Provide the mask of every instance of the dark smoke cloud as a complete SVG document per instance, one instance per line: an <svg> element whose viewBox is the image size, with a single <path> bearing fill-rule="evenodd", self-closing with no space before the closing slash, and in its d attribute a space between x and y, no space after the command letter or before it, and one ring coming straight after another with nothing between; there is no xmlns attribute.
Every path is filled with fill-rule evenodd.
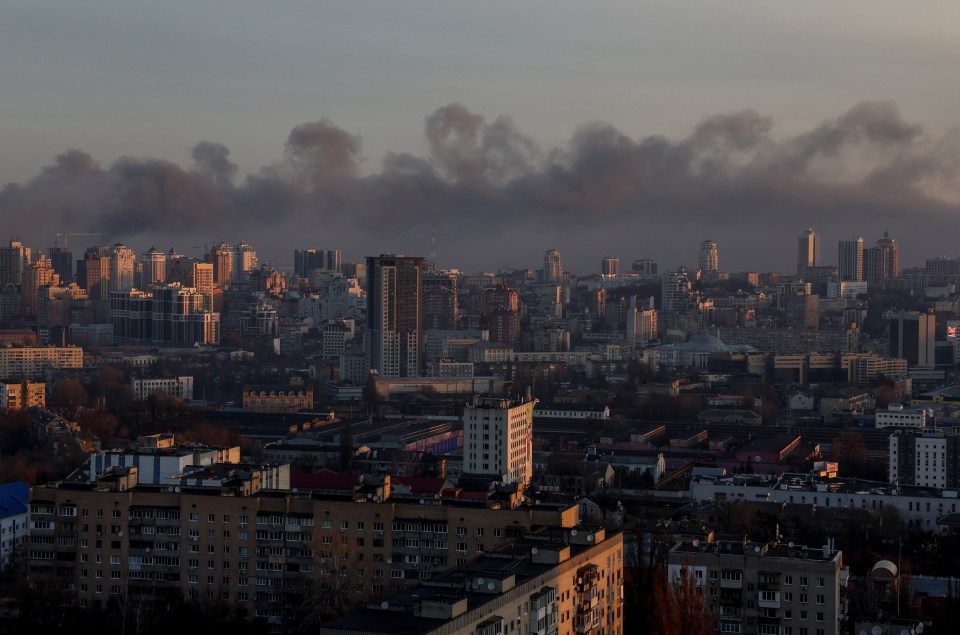
<svg viewBox="0 0 960 635"><path fill-rule="evenodd" d="M724 268L790 267L789 252L795 235L809 224L832 240L860 234L870 240L889 225L904 243L917 245L917 258L954 249L946 237L960 228L960 130L935 139L904 118L893 102L865 102L805 132L778 139L772 119L751 110L707 117L679 141L655 135L636 140L607 123L597 122L579 127L565 145L542 150L505 115L490 121L457 102L440 108L425 118L426 157L390 152L375 170L364 173L361 138L325 119L296 126L288 137L280 160L240 179L227 147L205 140L192 149L193 164L186 168L162 160L122 157L106 168L78 149L63 153L29 182L8 185L0 194L0 218L12 233L48 242L56 231L97 231L125 241L150 232L194 232L212 241L243 230L262 251L272 246L282 261L293 247L321 245L354 249L353 257L399 247L425 253L430 225L439 226L450 264L469 266L536 263L544 248L558 246L589 264L605 253L619 253L626 259L651 255L672 264L691 259L698 241L711 236L740 258L727 258Z"/></svg>

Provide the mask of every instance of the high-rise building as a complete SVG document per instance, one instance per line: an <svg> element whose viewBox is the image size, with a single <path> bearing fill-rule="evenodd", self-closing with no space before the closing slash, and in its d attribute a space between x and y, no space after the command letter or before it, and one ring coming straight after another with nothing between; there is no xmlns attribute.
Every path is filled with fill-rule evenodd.
<svg viewBox="0 0 960 635"><path fill-rule="evenodd" d="M109 249L102 246L97 247L91 247L86 250L83 260L77 260L77 284L87 291L89 300L104 302L109 300L110 289L109 285L111 268L110 261Z"/></svg>
<svg viewBox="0 0 960 635"><path fill-rule="evenodd" d="M423 273L423 303L424 307L423 318L423 330L456 330L459 315L458 300L458 275L454 272L435 270L430 270Z"/></svg>
<svg viewBox="0 0 960 635"><path fill-rule="evenodd" d="M179 283L182 287L194 289L203 296L203 308L208 311L213 311L214 273L214 264L191 258L182 257L171 261L167 275L167 283Z"/></svg>
<svg viewBox="0 0 960 635"><path fill-rule="evenodd" d="M699 257L699 268L702 273L715 273L719 271L717 242L708 239L703 241L700 246Z"/></svg>
<svg viewBox="0 0 960 635"><path fill-rule="evenodd" d="M658 263L651 259L646 258L642 259L634 260L631 266L633 272L638 274L642 278L656 278L658 275Z"/></svg>
<svg viewBox="0 0 960 635"><path fill-rule="evenodd" d="M10 285L20 286L23 275L29 268L32 260L30 247L25 247L21 242L11 240L8 247L0 247L0 288Z"/></svg>
<svg viewBox="0 0 960 635"><path fill-rule="evenodd" d="M884 231L884 237L878 240L875 247L864 249L864 278L871 286L886 287L891 281L899 278L899 247L895 239L890 238L888 232Z"/></svg>
<svg viewBox="0 0 960 635"><path fill-rule="evenodd" d="M605 278L617 278L620 274L620 259L615 257L605 256L601 263L601 275Z"/></svg>
<svg viewBox="0 0 960 635"><path fill-rule="evenodd" d="M935 326L936 318L934 314L919 313L914 311L901 311L891 314L890 319L890 340L889 353L891 357L906 359L910 366L935 367Z"/></svg>
<svg viewBox="0 0 960 635"><path fill-rule="evenodd" d="M111 291L128 291L134 288L135 284L134 277L136 259L136 255L134 251L128 247L119 243L115 243L110 250L110 274L109 287Z"/></svg>
<svg viewBox="0 0 960 635"><path fill-rule="evenodd" d="M489 329L489 342L517 346L520 341L520 328L519 295L518 291L509 287L504 283L484 290L482 314L484 326Z"/></svg>
<svg viewBox="0 0 960 635"><path fill-rule="evenodd" d="M250 245L242 241L234 247L232 282L243 282L247 280L251 271L257 269L258 261L256 253Z"/></svg>
<svg viewBox="0 0 960 635"><path fill-rule="evenodd" d="M41 287L48 285L59 285L59 278L53 268L50 259L40 254L25 273L22 280L21 293L21 307L25 316L37 316L38 299Z"/></svg>
<svg viewBox="0 0 960 635"><path fill-rule="evenodd" d="M676 271L669 272L663 276L662 283L662 311L665 313L672 313L684 311L688 308L691 292L691 283L685 270L681 268Z"/></svg>
<svg viewBox="0 0 960 635"><path fill-rule="evenodd" d="M813 230L809 228L802 233L798 239L798 246L797 269L798 275L803 275L806 269L821 265L820 250L820 239Z"/></svg>
<svg viewBox="0 0 960 635"><path fill-rule="evenodd" d="M151 247L148 251L141 255L141 259L140 280L138 284L138 288L147 289L154 285L162 283L166 280L167 270L167 259L165 253L156 249L155 247Z"/></svg>
<svg viewBox="0 0 960 635"><path fill-rule="evenodd" d="M532 475L532 432L533 410L537 400L515 400L499 397L480 397L464 408L464 442L463 465L464 473L490 476L494 479L510 483L526 484Z"/></svg>
<svg viewBox="0 0 960 635"><path fill-rule="evenodd" d="M423 258L386 254L377 257L367 257L368 342L371 369L375 370L383 377L413 377L422 375L423 355Z"/></svg>
<svg viewBox="0 0 960 635"><path fill-rule="evenodd" d="M71 250L66 247L55 246L48 249L48 254L54 269L62 281L67 282L72 281L73 277L73 255Z"/></svg>
<svg viewBox="0 0 960 635"><path fill-rule="evenodd" d="M862 236L854 239L839 241L839 251L838 276L840 281L861 281L864 277L864 249Z"/></svg>
<svg viewBox="0 0 960 635"><path fill-rule="evenodd" d="M653 298L644 306L639 305L637 296L631 296L626 311L626 333L627 343L633 345L646 343L656 338L658 325L657 320L657 313L653 305Z"/></svg>
<svg viewBox="0 0 960 635"><path fill-rule="evenodd" d="M561 281L563 270L562 268L560 252L552 248L545 253L542 277L544 282L557 282Z"/></svg>
<svg viewBox="0 0 960 635"><path fill-rule="evenodd" d="M213 266L214 284L221 287L231 282L234 274L234 248L224 242L222 242L211 249L207 259Z"/></svg>

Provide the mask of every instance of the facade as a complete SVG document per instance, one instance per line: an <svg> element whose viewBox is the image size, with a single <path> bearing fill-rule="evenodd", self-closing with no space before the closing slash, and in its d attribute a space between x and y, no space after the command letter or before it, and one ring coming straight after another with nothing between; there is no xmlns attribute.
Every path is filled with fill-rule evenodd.
<svg viewBox="0 0 960 635"><path fill-rule="evenodd" d="M545 252L542 277L542 282L561 282L563 271L560 253L558 250L552 249Z"/></svg>
<svg viewBox="0 0 960 635"><path fill-rule="evenodd" d="M28 512L29 486L22 481L0 485L0 570L7 571L25 558L28 535Z"/></svg>
<svg viewBox="0 0 960 635"><path fill-rule="evenodd" d="M955 490L960 488L960 435L950 434L937 430L928 430L919 433L912 431L899 431L892 434L889 440L889 457L888 470L890 483Z"/></svg>
<svg viewBox="0 0 960 635"><path fill-rule="evenodd" d="M135 284L134 275L135 275L136 255L134 251L124 245L117 243L112 246L110 250L110 266L109 287L110 291L128 291L134 288Z"/></svg>
<svg viewBox="0 0 960 635"><path fill-rule="evenodd" d="M12 240L7 247L0 247L0 288L10 285L20 285L24 273L27 272L32 261L32 252L30 248L24 246L21 242Z"/></svg>
<svg viewBox="0 0 960 635"><path fill-rule="evenodd" d="M385 600L378 608L368 608L322 625L319 630L320 635L367 635L399 632L422 635L502 635L511 633L535 635L623 635L623 554L621 533L608 536L603 530L580 528L535 535L506 545L453 570L436 580L419 584Z"/></svg>
<svg viewBox="0 0 960 635"><path fill-rule="evenodd" d="M83 368L83 348L72 347L36 347L0 348L0 378L7 380L37 379L44 377L47 369L70 368Z"/></svg>
<svg viewBox="0 0 960 635"><path fill-rule="evenodd" d="M383 377L416 377L422 374L423 361L422 294L423 258L398 255L382 255L367 258L368 280L368 343L370 358L370 368L375 370Z"/></svg>
<svg viewBox="0 0 960 635"><path fill-rule="evenodd" d="M106 473L115 468L135 468L137 472L137 480L139 484L162 485L172 485L178 476L197 468L207 467L222 463L240 463L240 446L221 447L190 445L177 445L172 434L156 434L138 438L139 448L130 452L100 452L93 454L85 467L86 483L95 483Z"/></svg>
<svg viewBox="0 0 960 635"><path fill-rule="evenodd" d="M706 274L715 273L719 271L717 242L710 240L705 240L700 244L699 259L699 268L701 272Z"/></svg>
<svg viewBox="0 0 960 635"><path fill-rule="evenodd" d="M100 246L88 248L84 254L84 258L77 261L77 283L86 290L88 297L91 301L109 301L111 261L109 249Z"/></svg>
<svg viewBox="0 0 960 635"><path fill-rule="evenodd" d="M532 433L533 411L536 400L515 401L505 398L481 397L472 405L467 405L464 410L464 473L489 475L509 483L526 484L532 474Z"/></svg>
<svg viewBox="0 0 960 635"><path fill-rule="evenodd" d="M601 262L601 275L605 278L615 278L620 276L620 259L615 257L605 256Z"/></svg>
<svg viewBox="0 0 960 635"><path fill-rule="evenodd" d="M703 590L714 619L716 633L752 633L776 635L797 634L822 635L839 632L841 620L845 618L846 591L844 585L847 575L842 566L842 553L827 547L813 550L804 546L729 541L707 542L679 542L670 551L668 557L668 578L678 580L684 568Z"/></svg>
<svg viewBox="0 0 960 635"><path fill-rule="evenodd" d="M137 287L144 289L149 288L154 285L162 283L166 280L167 270L166 254L152 246L148 251L142 254L140 264L140 280Z"/></svg>
<svg viewBox="0 0 960 635"><path fill-rule="evenodd" d="M0 383L0 409L21 410L35 407L40 408L45 408L45 383L24 381L19 383Z"/></svg>
<svg viewBox="0 0 960 635"><path fill-rule="evenodd" d="M889 348L891 357L905 359L909 366L935 367L935 329L936 315L909 311L894 312L890 317L890 339Z"/></svg>
<svg viewBox="0 0 960 635"><path fill-rule="evenodd" d="M459 315L457 274L453 272L430 270L423 273L423 330L452 330L457 327Z"/></svg>
<svg viewBox="0 0 960 635"><path fill-rule="evenodd" d="M894 428L909 428L923 430L927 428L927 420L926 409L920 408L907 410L904 406L897 404L890 404L886 410L877 410L875 414L875 426L877 429Z"/></svg>
<svg viewBox="0 0 960 635"><path fill-rule="evenodd" d="M808 228L799 236L798 241L797 271L799 275L803 276L807 269L821 265L820 248L820 238L813 230Z"/></svg>
<svg viewBox="0 0 960 635"><path fill-rule="evenodd" d="M274 413L292 413L307 410L314 410L314 393L313 388L301 386L296 387L288 386L260 388L245 388L243 394L243 408L245 412Z"/></svg>
<svg viewBox="0 0 960 635"><path fill-rule="evenodd" d="M441 491L443 478L433 494L415 490L395 491L389 477L346 477L342 483L312 491L302 484L297 492L265 490L256 467L227 464L214 479L214 466L204 467L208 479L183 478L168 486L139 483L137 469L113 469L93 483L70 480L32 488L28 574L33 582L62 584L68 598L81 608L101 608L120 598L132 598L163 611L169 597L230 603L250 617L262 618L277 632L283 632L284 621L293 621L311 596L310 586L348 577L353 592L377 602L413 583L442 576L444 571L529 534L536 525L570 529L578 524L578 505L532 505L463 497L459 491Z"/></svg>
<svg viewBox="0 0 960 635"><path fill-rule="evenodd" d="M685 310L689 307L691 292L691 283L685 270L681 269L674 272L669 272L663 276L662 283L662 311L665 313L676 313Z"/></svg>
<svg viewBox="0 0 960 635"><path fill-rule="evenodd" d="M194 380L193 376L178 376L180 377L168 378L140 379L131 378L131 388L135 399L142 401L154 395L164 395L177 401L189 402L193 400Z"/></svg>
<svg viewBox="0 0 960 635"><path fill-rule="evenodd" d="M840 282L851 281L857 282L864 280L864 250L862 237L858 237L854 239L839 241L838 277Z"/></svg>

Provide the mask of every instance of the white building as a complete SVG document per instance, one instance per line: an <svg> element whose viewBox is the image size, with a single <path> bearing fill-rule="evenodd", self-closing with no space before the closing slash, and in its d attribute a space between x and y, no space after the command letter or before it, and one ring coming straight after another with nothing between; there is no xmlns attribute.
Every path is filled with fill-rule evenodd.
<svg viewBox="0 0 960 635"><path fill-rule="evenodd" d="M13 566L25 549L28 532L28 510L29 486L21 480L0 486L0 570L5 570Z"/></svg>
<svg viewBox="0 0 960 635"><path fill-rule="evenodd" d="M143 445L133 452L100 452L91 456L87 466L87 482L94 483L107 469L115 467L137 467L139 483L161 485L166 484L177 485L178 477L188 472L191 467L206 467L221 463L240 463L240 447L176 446L172 435L151 435L140 439Z"/></svg>
<svg viewBox="0 0 960 635"><path fill-rule="evenodd" d="M131 378L131 388L135 398L140 401L146 400L149 396L162 394L175 400L188 402L193 400L194 377L190 376L181 376L173 378L143 379Z"/></svg>
<svg viewBox="0 0 960 635"><path fill-rule="evenodd" d="M535 400L515 401L507 398L481 397L472 405L467 405L464 410L464 473L490 475L506 482L525 484L532 475L532 423Z"/></svg>
<svg viewBox="0 0 960 635"><path fill-rule="evenodd" d="M875 426L877 429L892 428L913 428L922 430L927 428L927 411L921 408L909 410L905 409L903 405L897 404L890 404L887 410L877 410L875 417Z"/></svg>

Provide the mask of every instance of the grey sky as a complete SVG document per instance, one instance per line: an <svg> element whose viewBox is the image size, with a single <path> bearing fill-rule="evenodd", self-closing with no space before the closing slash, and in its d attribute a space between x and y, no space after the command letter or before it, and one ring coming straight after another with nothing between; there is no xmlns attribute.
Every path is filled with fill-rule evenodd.
<svg viewBox="0 0 960 635"><path fill-rule="evenodd" d="M360 174L379 173L381 159L389 150L429 156L423 121L439 107L458 101L490 122L505 114L544 151L564 145L582 123L605 121L634 140L660 134L674 140L686 137L705 117L750 109L773 119L775 139L801 134L867 100L895 101L904 118L935 140L958 123L960 48L960 4L953 2L479 2L143 2L90 0L79 2L7 0L0 9L0 182L28 182L63 151L78 147L106 167L120 156L153 157L189 166L191 148L202 139L226 144L242 175L281 161L289 132L299 124L325 118L364 141ZM666 262L692 261L700 234L681 247L693 255ZM604 249L600 246L581 265L595 267ZM620 254L626 260L644 254Z"/></svg>

